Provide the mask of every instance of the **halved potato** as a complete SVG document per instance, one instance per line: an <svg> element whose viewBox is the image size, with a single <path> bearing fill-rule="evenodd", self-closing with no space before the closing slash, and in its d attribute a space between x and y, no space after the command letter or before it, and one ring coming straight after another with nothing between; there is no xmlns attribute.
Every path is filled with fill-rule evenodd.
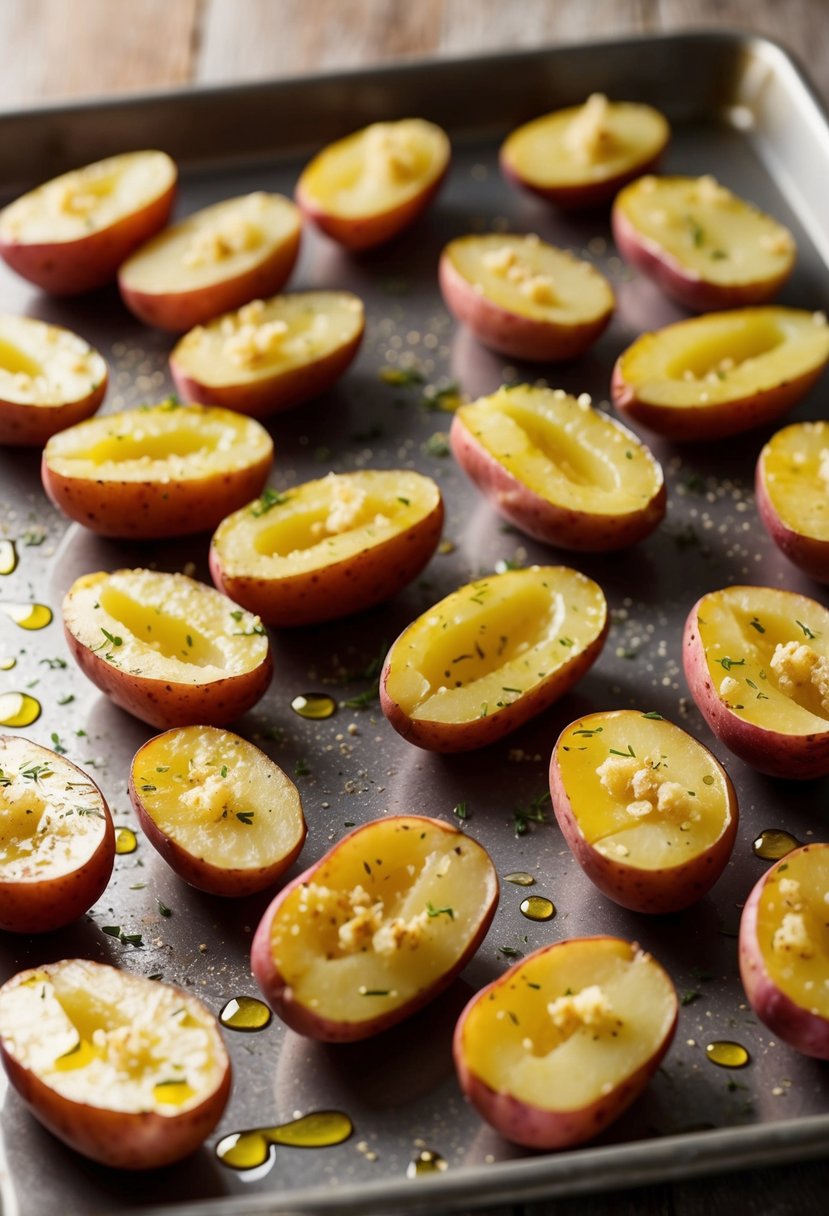
<svg viewBox="0 0 829 1216"><path fill-rule="evenodd" d="M554 247L534 236L495 234L463 236L450 242L443 251L439 265L439 282L446 306L485 345L510 357L535 361L560 361L578 357L596 340L608 324L616 304L609 282L589 263L574 256L570 251Z"/></svg>
<svg viewBox="0 0 829 1216"><path fill-rule="evenodd" d="M195 996L181 989L88 960L68 959L18 973L0 988L0 1050L8 1077L34 1116L58 1138L83 1155L107 1166L129 1170L157 1168L179 1160L198 1148L220 1120L230 1092L231 1067L215 1017Z"/></svg>
<svg viewBox="0 0 829 1216"><path fill-rule="evenodd" d="M601 652L608 629L607 603L598 584L570 567L532 567L484 577L458 589L419 617L398 637L387 655L380 680L381 707L394 728L410 742L429 750L449 752L478 748L496 741L551 705L586 672Z"/></svg>
<svg viewBox="0 0 829 1216"><path fill-rule="evenodd" d="M448 136L439 126L421 119L405 119L392 122L374 123L324 148L304 169L296 188L296 199L302 210L321 230L348 249L361 250L385 243L411 224L428 205L440 186L449 164L451 150Z"/></svg>
<svg viewBox="0 0 829 1216"><path fill-rule="evenodd" d="M267 633L260 620L214 590L183 575L136 569L88 574L75 581L63 601L64 630L71 653L86 676L122 708L158 728L204 723L218 726L230 722L251 708L267 690L272 674L272 661Z"/></svg>
<svg viewBox="0 0 829 1216"><path fill-rule="evenodd" d="M777 432L763 448L757 462L755 483L757 506L760 518L775 543L790 560L817 581L829 583L829 421L795 423Z"/></svg>
<svg viewBox="0 0 829 1216"><path fill-rule="evenodd" d="M605 936L563 940L535 951L474 996L457 1022L453 1050L461 1088L483 1118L507 1139L536 1149L565 1148L595 1137L636 1099L656 1070L671 1043L677 1022L678 1000L671 979L653 957L626 940Z"/></svg>
<svg viewBox="0 0 829 1216"><path fill-rule="evenodd" d="M806 780L829 774L829 609L804 596L770 587L736 586L708 593L697 602L687 618L683 644L684 671L693 697L712 730L732 751L760 771L775 776Z"/></svg>
<svg viewBox="0 0 829 1216"><path fill-rule="evenodd" d="M300 247L301 215L292 202L281 195L258 192L220 202L195 213L147 241L121 265L118 277L120 294L128 308L143 322L163 329L182 332L255 299L278 293L292 271Z"/></svg>
<svg viewBox="0 0 829 1216"><path fill-rule="evenodd" d="M251 968L268 1002L288 1025L301 1034L334 1043L366 1038L408 1017L446 988L474 954L492 921L498 901L498 876L486 851L471 837L436 819L412 815L397 815L367 823L349 834L276 897L258 925L252 947Z"/></svg>
<svg viewBox="0 0 829 1216"><path fill-rule="evenodd" d="M614 235L620 254L650 278L667 294L695 312L759 304L772 298L789 276L795 263L796 245L788 229L717 182L713 177L645 177L626 187L615 200L611 217Z"/></svg>
<svg viewBox="0 0 829 1216"><path fill-rule="evenodd" d="M274 626L304 625L349 615L390 598L416 577L432 555L440 539L444 514L440 489L432 479L410 470L364 470L346 474L334 474L279 492L268 490L261 498L223 521L212 538L209 567L215 583L223 592Z"/></svg>
<svg viewBox="0 0 829 1216"><path fill-rule="evenodd" d="M612 378L612 399L617 409L631 421L676 441L693 441L727 437L774 421L793 407L818 379L829 360L829 328L824 314L779 307L764 307L720 313L681 321L640 337L618 358Z"/></svg>
<svg viewBox="0 0 829 1216"><path fill-rule="evenodd" d="M522 125L509 135L499 151L502 172L511 181L565 208L589 207L608 202L625 183L656 165L669 140L670 130L667 120L654 108L640 103L610 102L602 93L590 95L585 104L551 112Z"/></svg>
<svg viewBox="0 0 829 1216"><path fill-rule="evenodd" d="M651 533L665 514L666 493L662 469L648 449L626 427L591 407L587 397L576 398L561 391L521 385L501 390L455 411L450 431L451 449L459 464L501 515L530 536L560 548L602 552L630 546Z"/></svg>
<svg viewBox="0 0 829 1216"><path fill-rule="evenodd" d="M56 434L47 444L42 459L42 481L48 496L65 515L100 535L132 539L153 539L206 531L263 489L273 458L273 443L267 431L256 421L227 410L167 401L89 420Z"/></svg>
<svg viewBox="0 0 829 1216"><path fill-rule="evenodd" d="M158 151L137 151L111 157L69 172L51 180L12 202L0 214L0 256L20 275L55 295L79 294L114 280L119 266L134 249L166 224L176 195L177 167L166 153Z"/></svg>
<svg viewBox="0 0 829 1216"><path fill-rule="evenodd" d="M170 369L178 391L185 399L226 407L258 418L297 405L323 393L341 376L358 352L364 329L364 308L359 298L346 291L309 291L252 301L236 311L190 331L177 343L170 356Z"/></svg>
<svg viewBox="0 0 829 1216"><path fill-rule="evenodd" d="M682 729L656 715L631 709L591 714L572 723L558 737L550 764L551 802L566 842L589 878L607 896L623 906L640 912L665 913L680 910L699 900L716 882L729 860L736 836L738 817L737 797L728 775L709 750Z"/></svg>

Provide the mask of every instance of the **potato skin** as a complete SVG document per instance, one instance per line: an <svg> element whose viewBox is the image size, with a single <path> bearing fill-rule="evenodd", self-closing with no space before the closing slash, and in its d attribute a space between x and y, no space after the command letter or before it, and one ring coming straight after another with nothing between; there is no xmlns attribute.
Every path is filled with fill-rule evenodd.
<svg viewBox="0 0 829 1216"><path fill-rule="evenodd" d="M668 141L651 158L636 163L628 169L602 181L585 181L579 184L543 186L532 183L525 178L502 148L499 154L499 165L501 173L510 184L551 202L561 209L570 211L591 209L603 207L610 203L621 188L642 175L655 171L664 154Z"/></svg>
<svg viewBox="0 0 829 1216"><path fill-rule="evenodd" d="M829 583L829 541L824 540L795 531L786 524L777 512L768 493L763 473L761 456L756 468L755 483L756 504L759 516L771 539L790 561L817 582Z"/></svg>
<svg viewBox="0 0 829 1216"><path fill-rule="evenodd" d="M330 213L304 190L301 178L295 193L295 201L305 216L322 232L351 252L360 252L387 243L414 223L428 207L441 187L448 171L451 157L448 157L445 166L437 178L429 183L418 195L386 211L358 217L345 217Z"/></svg>
<svg viewBox="0 0 829 1216"><path fill-rule="evenodd" d="M108 381L106 374L88 395L78 400L57 405L43 406L0 400L0 446L41 447L56 433L87 419L97 412L106 394Z"/></svg>

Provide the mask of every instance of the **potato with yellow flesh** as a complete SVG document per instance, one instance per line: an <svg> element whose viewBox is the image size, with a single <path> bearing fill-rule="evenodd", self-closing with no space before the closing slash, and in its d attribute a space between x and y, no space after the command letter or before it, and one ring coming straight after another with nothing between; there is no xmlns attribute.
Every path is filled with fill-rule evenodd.
<svg viewBox="0 0 829 1216"><path fill-rule="evenodd" d="M439 282L447 309L485 345L510 357L539 362L569 360L583 353L604 331L614 311L615 297L607 280L589 263L574 256L570 251L547 244L535 235L495 234L460 237L446 245L439 262Z"/></svg>
<svg viewBox="0 0 829 1216"><path fill-rule="evenodd" d="M500 167L508 180L565 208L590 207L609 202L625 182L656 166L670 138L670 128L664 116L653 107L637 103L610 101L602 93L591 94L583 105L568 107L542 116L522 125L509 135L500 150Z"/></svg>
<svg viewBox="0 0 829 1216"><path fill-rule="evenodd" d="M167 154L160 151L148 150L120 154L60 175L15 200L0 212L0 255L15 272L54 295L79 294L113 281L120 265L134 249L165 226L171 212L176 193L177 167Z"/></svg>
<svg viewBox="0 0 829 1216"><path fill-rule="evenodd" d="M273 459L273 443L267 431L257 422L229 410L194 405L180 406L172 399L154 406L145 406L89 420L56 434L47 444L42 457L42 482L49 497L65 515L100 535L132 539L164 538L206 531L263 489Z"/></svg>
<svg viewBox="0 0 829 1216"><path fill-rule="evenodd" d="M823 420L793 424L776 433L762 449L756 467L755 487L758 512L761 520L773 541L792 562L817 581L829 583L829 422Z"/></svg>
<svg viewBox="0 0 829 1216"><path fill-rule="evenodd" d="M626 187L615 199L612 214L613 234L621 255L644 274L653 279L666 294L695 312L760 304L772 298L793 271L796 253L795 241L788 229L708 176L698 178L645 176Z"/></svg>
<svg viewBox="0 0 829 1216"><path fill-rule="evenodd" d="M666 494L662 469L650 452L629 430L605 414L592 409L588 395L576 398L558 390L521 385L500 390L454 412L449 441L459 464L501 515L531 537L561 548L601 552L627 547L646 537L657 525L665 514Z"/></svg>
<svg viewBox="0 0 829 1216"><path fill-rule="evenodd" d="M684 671L693 698L714 733L736 754L761 772L780 777L807 780L829 774L829 611L820 603L801 595L769 587L733 586L704 595L691 610L686 623L683 644Z"/></svg>
<svg viewBox="0 0 829 1216"><path fill-rule="evenodd" d="M641 336L616 360L611 387L613 404L628 420L676 441L696 441L723 438L773 422L793 407L820 377L829 359L829 328L824 314L779 307L763 307L720 313L681 321Z"/></svg>
<svg viewBox="0 0 829 1216"><path fill-rule="evenodd" d="M184 399L223 407L260 418L302 403L328 390L349 366L358 351L364 331L364 308L359 298L346 291L309 291L252 301L236 311L193 329L178 342L170 356L170 369L178 391Z"/></svg>
<svg viewBox="0 0 829 1216"><path fill-rule="evenodd" d="M698 901L712 887L728 863L736 836L738 816L737 797L728 775L709 750L683 730L655 714L630 709L592 714L573 722L558 737L550 763L551 801L564 838L587 876L605 895L627 908L646 913L676 912Z"/></svg>
<svg viewBox="0 0 829 1216"><path fill-rule="evenodd" d="M0 988L0 1053L11 1083L37 1120L72 1149L106 1166L131 1170L157 1168L181 1160L200 1146L219 1121L231 1091L231 1066L214 1016L196 997L178 988L84 959L67 959L18 973Z"/></svg>
<svg viewBox="0 0 829 1216"><path fill-rule="evenodd" d="M498 879L489 855L473 838L438 820L414 815L395 815L363 825L348 835L276 897L258 925L252 946L251 967L263 993L284 1022L300 1034L330 1042L345 1042L372 1036L411 1015L446 988L479 948L494 915L498 899Z"/></svg>
<svg viewBox="0 0 829 1216"><path fill-rule="evenodd" d="M776 1036L804 1054L829 1060L829 933L827 929L827 906L829 902L829 843L810 844L792 852L766 872L754 887L742 912L739 935L740 969L744 990L755 1013Z"/></svg>
<svg viewBox="0 0 829 1216"><path fill-rule="evenodd" d="M393 727L410 742L429 750L450 752L480 748L498 740L550 706L588 670L601 652L608 629L607 603L599 585L570 567L532 567L483 577L453 592L414 621L396 640L386 658L380 680L381 708Z"/></svg>
<svg viewBox="0 0 829 1216"><path fill-rule="evenodd" d="M305 625L349 615L388 599L412 581L430 559L440 539L444 515L441 493L434 480L411 470L364 470L346 474L334 474L279 492L269 488L261 498L223 521L214 535L210 551L210 571L218 588L273 626Z"/></svg>
<svg viewBox="0 0 829 1216"><path fill-rule="evenodd" d="M81 770L65 758L20 736L0 736L0 915L0 929L21 934L43 933L70 924L96 903L109 882L115 855L115 836L109 808L98 786Z"/></svg>
<svg viewBox="0 0 829 1216"><path fill-rule="evenodd" d="M246 896L271 886L299 855L307 833L299 791L285 773L259 748L229 731L196 724L169 731L150 740L136 753L131 766L129 796L146 837L176 873L193 886L219 896Z"/></svg>
<svg viewBox="0 0 829 1216"><path fill-rule="evenodd" d="M295 205L283 196L259 191L212 205L163 230L133 253L120 268L118 279L120 293L127 307L144 323L175 332L185 331L257 298L269 296L280 290L292 271L300 246L301 216Z"/></svg>
<svg viewBox="0 0 829 1216"><path fill-rule="evenodd" d="M617 938L604 936L563 940L535 951L474 996L456 1024L453 1049L461 1089L485 1120L509 1141L539 1149L564 1149L597 1136L639 1096L670 1046L677 1023L678 1001L671 979L658 963L635 944Z"/></svg>
<svg viewBox="0 0 829 1216"><path fill-rule="evenodd" d="M263 696L272 677L272 661L267 633L259 618L234 604L218 592L183 575L139 569L85 574L72 585L63 602L64 631L70 651L84 674L117 705L157 728L198 724L222 725L241 716Z"/></svg>
<svg viewBox="0 0 829 1216"><path fill-rule="evenodd" d="M374 123L326 147L312 159L301 175L296 190L296 200L305 215L330 237L351 251L367 249L387 242L413 223L427 207L441 185L449 165L451 150L448 137L441 128L422 119L404 119L399 121Z"/></svg>

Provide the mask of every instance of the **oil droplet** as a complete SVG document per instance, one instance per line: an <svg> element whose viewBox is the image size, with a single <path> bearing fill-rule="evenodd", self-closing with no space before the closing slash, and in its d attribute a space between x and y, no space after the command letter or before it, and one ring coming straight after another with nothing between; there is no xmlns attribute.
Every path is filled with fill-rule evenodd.
<svg viewBox="0 0 829 1216"><path fill-rule="evenodd" d="M272 1020L272 1012L266 1004L257 998L243 995L229 1000L222 1009L219 1015L219 1021L225 1027L239 1031L250 1032L266 1028Z"/></svg>
<svg viewBox="0 0 829 1216"><path fill-rule="evenodd" d="M441 1154L428 1148L424 1148L415 1154L408 1164L406 1171L406 1177L413 1178L429 1174L447 1171L448 1164Z"/></svg>
<svg viewBox="0 0 829 1216"><path fill-rule="evenodd" d="M9 575L16 569L18 562L18 554L14 542L6 539L0 541L0 575Z"/></svg>
<svg viewBox="0 0 829 1216"><path fill-rule="evenodd" d="M750 1055L747 1049L739 1043L732 1041L715 1041L706 1045L706 1056L713 1063L721 1067L734 1069L746 1066L750 1060Z"/></svg>
<svg viewBox="0 0 829 1216"><path fill-rule="evenodd" d="M16 665L17 661L15 657L8 657L0 660L0 670L5 671L12 670Z"/></svg>
<svg viewBox="0 0 829 1216"><path fill-rule="evenodd" d="M324 1110L311 1113L280 1125L247 1130L225 1136L216 1145L216 1155L223 1164L238 1170L247 1170L259 1167L266 1163L274 1145L282 1145L303 1148L321 1148L335 1146L347 1140L353 1132L353 1124L347 1115L340 1111Z"/></svg>
<svg viewBox="0 0 829 1216"><path fill-rule="evenodd" d="M116 830L115 848L116 854L122 855L134 853L137 847L137 838L135 833L131 828L122 826Z"/></svg>
<svg viewBox="0 0 829 1216"><path fill-rule="evenodd" d="M535 921L549 921L556 915L556 907L550 899L542 896L535 895L525 898L520 905L520 910L526 918Z"/></svg>
<svg viewBox="0 0 829 1216"><path fill-rule="evenodd" d="M526 872L513 872L505 876L504 880L513 884L526 887L531 886L535 884L535 878L530 874Z"/></svg>
<svg viewBox="0 0 829 1216"><path fill-rule="evenodd" d="M291 702L291 707L293 711L303 718L311 720L323 720L331 717L337 709L337 703L330 695L321 693L307 693L296 696Z"/></svg>
<svg viewBox="0 0 829 1216"><path fill-rule="evenodd" d="M55 1060L53 1067L59 1072L67 1072L86 1068L94 1060L100 1058L99 1054L94 1048L89 1040L79 1038L78 1042L70 1049Z"/></svg>
<svg viewBox="0 0 829 1216"><path fill-rule="evenodd" d="M153 1088L153 1098L159 1104L171 1106L179 1106L192 1097L196 1092L185 1080L171 1079L157 1083Z"/></svg>
<svg viewBox="0 0 829 1216"><path fill-rule="evenodd" d="M40 716L42 709L40 702L28 694L20 692L8 692L0 695L0 725L8 727L26 727L34 723Z"/></svg>
<svg viewBox="0 0 829 1216"><path fill-rule="evenodd" d="M457 545L451 540L445 537L439 544L437 552L441 555L448 555L454 553Z"/></svg>
<svg viewBox="0 0 829 1216"><path fill-rule="evenodd" d="M0 606L0 610L4 613L20 627L30 631L39 630L50 624L53 618L52 610L46 605L38 603L16 603L2 602Z"/></svg>
<svg viewBox="0 0 829 1216"><path fill-rule="evenodd" d="M787 831L780 829L764 829L753 842L753 851L755 856L764 860L778 861L800 846L800 841Z"/></svg>

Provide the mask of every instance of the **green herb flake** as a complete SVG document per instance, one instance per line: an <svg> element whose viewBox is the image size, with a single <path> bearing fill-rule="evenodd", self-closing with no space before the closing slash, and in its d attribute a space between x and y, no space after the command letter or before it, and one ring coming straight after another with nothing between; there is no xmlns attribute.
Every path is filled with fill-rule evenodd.
<svg viewBox="0 0 829 1216"><path fill-rule="evenodd" d="M735 667L745 665L745 659L735 660L725 655L722 659L716 660L726 671L730 671Z"/></svg>
<svg viewBox="0 0 829 1216"><path fill-rule="evenodd" d="M159 899L157 901L159 915L165 918L169 918L173 915L172 910Z"/></svg>
<svg viewBox="0 0 829 1216"><path fill-rule="evenodd" d="M268 486L257 501L253 503L249 509L252 516L257 517L261 517L277 506L282 505L288 501L290 496L281 493Z"/></svg>
<svg viewBox="0 0 829 1216"><path fill-rule="evenodd" d="M690 1005L702 997L702 993L698 990L688 990L682 993L680 1004L686 1006Z"/></svg>
<svg viewBox="0 0 829 1216"><path fill-rule="evenodd" d="M236 812L235 817L243 824L247 826L252 826L255 811L243 811L241 812Z"/></svg>
<svg viewBox="0 0 829 1216"><path fill-rule="evenodd" d="M513 813L513 825L516 837L527 835L533 823L542 824L547 822L545 807L550 797L549 791L544 791L528 802L527 806L518 806Z"/></svg>
<svg viewBox="0 0 829 1216"><path fill-rule="evenodd" d="M55 752L59 755L64 755L67 753L67 749L62 743L58 733L53 731L50 737Z"/></svg>
<svg viewBox="0 0 829 1216"><path fill-rule="evenodd" d="M66 669L68 665L66 660L62 658L57 657L53 658L44 658L39 661L40 665L45 665L52 670Z"/></svg>
<svg viewBox="0 0 829 1216"><path fill-rule="evenodd" d="M220 770L220 774L223 779L227 777L228 770L226 765L222 765Z"/></svg>
<svg viewBox="0 0 829 1216"><path fill-rule="evenodd" d="M650 712L643 713L642 717L649 720L664 721L664 716L655 711L648 711Z"/></svg>
<svg viewBox="0 0 829 1216"><path fill-rule="evenodd" d="M296 777L303 777L310 776L311 770L305 759L300 759L296 762L294 771Z"/></svg>
<svg viewBox="0 0 829 1216"><path fill-rule="evenodd" d="M415 368L397 368L388 366L380 369L377 377L384 383L396 387L407 387L423 385L425 381L424 375Z"/></svg>
<svg viewBox="0 0 829 1216"><path fill-rule="evenodd" d="M452 814L461 821L465 821L469 819L470 815L467 802L464 801L457 804L453 809Z"/></svg>
<svg viewBox="0 0 829 1216"><path fill-rule="evenodd" d="M447 433L438 431L434 433L423 445L423 450L427 455L439 458L448 456L450 451Z"/></svg>
<svg viewBox="0 0 829 1216"><path fill-rule="evenodd" d="M807 625L799 620L795 620L795 624L801 629L805 637L810 640L815 639L818 635L813 632Z"/></svg>
<svg viewBox="0 0 829 1216"><path fill-rule="evenodd" d="M622 751L613 748L609 748L609 754L627 758L629 757L636 758L636 754L630 743L629 743L626 751Z"/></svg>
<svg viewBox="0 0 829 1216"><path fill-rule="evenodd" d="M74 702L75 698L74 694L67 694L61 698L57 701L58 706L64 706L70 704Z"/></svg>
<svg viewBox="0 0 829 1216"><path fill-rule="evenodd" d="M436 918L442 915L447 915L450 920L455 920L455 915L453 907L435 908L432 903L428 901L427 906L427 913L429 918L432 919Z"/></svg>
<svg viewBox="0 0 829 1216"><path fill-rule="evenodd" d="M765 627L761 624L756 616L752 618L750 623L751 627L755 629L758 633L763 634L766 632Z"/></svg>
<svg viewBox="0 0 829 1216"><path fill-rule="evenodd" d="M522 958L523 956L522 952L515 948L510 946L499 946L497 950L507 958L515 959Z"/></svg>

